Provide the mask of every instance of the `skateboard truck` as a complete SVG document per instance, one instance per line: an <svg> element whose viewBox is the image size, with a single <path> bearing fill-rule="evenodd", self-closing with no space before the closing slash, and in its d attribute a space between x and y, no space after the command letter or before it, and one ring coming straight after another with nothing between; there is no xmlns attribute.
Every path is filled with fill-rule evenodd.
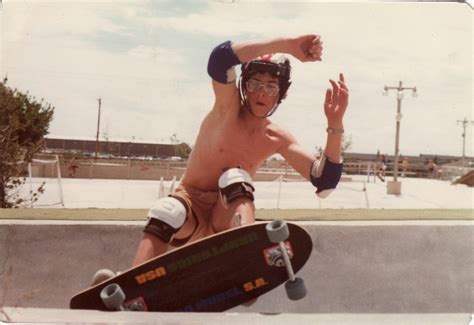
<svg viewBox="0 0 474 325"><path fill-rule="evenodd" d="M285 242L289 236L289 230L287 225L284 220L275 220L266 225L266 230L268 238L272 243L279 244L280 249L282 256L289 278L289 280L285 283L285 287L288 298L292 300L299 300L305 297L307 292L304 282L302 278L296 277L291 263L289 254Z"/></svg>

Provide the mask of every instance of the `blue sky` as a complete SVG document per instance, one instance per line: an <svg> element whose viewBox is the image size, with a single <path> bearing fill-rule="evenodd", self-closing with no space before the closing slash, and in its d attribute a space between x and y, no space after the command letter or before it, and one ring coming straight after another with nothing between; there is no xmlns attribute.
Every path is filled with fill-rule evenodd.
<svg viewBox="0 0 474 325"><path fill-rule="evenodd" d="M225 40L239 41L292 36L311 33L320 34L324 43L323 62L302 64L293 59L293 84L286 99L272 118L274 122L285 127L309 150L324 145L326 122L322 105L329 78L337 78L338 72L344 72L350 91L350 103L345 119L345 127L353 142L351 151L373 153L378 150L393 155L395 138L396 92L392 92L386 97L382 96L383 85L396 86L400 80L407 86L416 86L420 92L418 98L412 98L410 92L406 92L402 104L400 149L402 154L417 155L421 153L462 155L462 129L455 121L466 118L472 121L472 10L464 3L394 3L354 2L350 3L238 1L176 1L98 2L74 1L36 2L10 1L2 5L2 76L8 75L10 85L44 99L57 108L50 129L51 136L93 138L96 132L98 97L102 99L101 137L124 140L168 142L172 134L192 145L202 119L212 106L213 95L206 69L208 55L214 46ZM466 153L473 156L472 125L468 127Z"/></svg>

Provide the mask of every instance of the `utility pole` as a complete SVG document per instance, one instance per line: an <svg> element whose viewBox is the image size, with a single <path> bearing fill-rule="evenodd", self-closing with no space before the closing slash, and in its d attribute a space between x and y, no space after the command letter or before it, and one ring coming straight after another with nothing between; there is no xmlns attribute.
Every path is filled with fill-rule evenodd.
<svg viewBox="0 0 474 325"><path fill-rule="evenodd" d="M397 90L397 104L396 127L395 152L394 171L394 175L393 182L387 182L387 194L401 194L401 183L397 181L398 177L398 171L399 149L399 144L400 124L402 116L401 111L401 104L404 94L404 90L412 90L412 96L417 98L417 91L416 87L403 87L402 81L399 81L399 86L384 86L384 90L383 95L386 96L388 95L388 90Z"/></svg>
<svg viewBox="0 0 474 325"><path fill-rule="evenodd" d="M457 122L458 126L461 122L463 128L462 139L463 137L463 141L462 158L462 162L464 168L465 166L466 159L465 152L466 132L466 129L469 122L474 125L474 121L468 121L466 117L465 116L464 120L457 120Z"/></svg>
<svg viewBox="0 0 474 325"><path fill-rule="evenodd" d="M97 127L96 142L95 159L99 158L98 157L99 147L99 137L100 125L101 107L101 98L98 98L98 118Z"/></svg>

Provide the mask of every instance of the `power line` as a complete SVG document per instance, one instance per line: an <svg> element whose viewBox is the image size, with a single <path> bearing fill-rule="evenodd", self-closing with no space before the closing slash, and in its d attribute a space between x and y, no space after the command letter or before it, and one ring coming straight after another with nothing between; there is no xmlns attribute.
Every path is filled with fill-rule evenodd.
<svg viewBox="0 0 474 325"><path fill-rule="evenodd" d="M400 81L398 86L384 86L384 90L383 95L388 95L388 90L397 90L397 105L396 126L395 161L394 181L397 181L398 167L399 145L400 122L402 117L401 110L401 102L403 98L403 94L404 90L412 90L413 97L417 97L417 91L416 87L403 87L402 81Z"/></svg>
<svg viewBox="0 0 474 325"><path fill-rule="evenodd" d="M98 115L97 128L96 141L96 145L95 158L96 160L98 156L99 146L99 135L100 125L101 107L101 98L98 98Z"/></svg>
<svg viewBox="0 0 474 325"><path fill-rule="evenodd" d="M474 125L474 121L468 121L466 117L465 116L464 120L457 120L457 125L462 124L463 130L462 136L463 140L462 158L463 162L463 168L465 165L465 157L466 159L465 152L466 132L467 125L469 124L469 122Z"/></svg>

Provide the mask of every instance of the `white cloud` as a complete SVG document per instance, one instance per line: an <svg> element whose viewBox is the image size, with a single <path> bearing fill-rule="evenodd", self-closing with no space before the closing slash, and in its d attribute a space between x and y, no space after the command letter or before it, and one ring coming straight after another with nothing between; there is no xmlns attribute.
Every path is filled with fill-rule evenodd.
<svg viewBox="0 0 474 325"><path fill-rule="evenodd" d="M152 46L140 45L134 48L133 48L128 51L128 55L135 58L161 62L161 63L166 65L173 64L183 64L185 61L182 54L177 51L171 50L157 46Z"/></svg>
<svg viewBox="0 0 474 325"><path fill-rule="evenodd" d="M339 72L344 72L351 92L345 124L354 141L353 151L372 152L378 149L393 153L395 106L395 96L381 97L382 86L396 84L400 79L407 85L416 85L420 91L419 99L406 98L403 103L402 142L405 153L416 154L428 149L437 152L455 154L461 150L452 145L460 136L460 127L454 122L465 117L472 118L472 12L463 10L465 5L384 4L272 3L239 2L231 4L212 1L198 11L192 11L183 6L165 16L151 16L144 3L85 3L81 2L57 3L9 3L4 11L4 71L9 73L10 84L44 97L57 107L51 131L67 135L94 135L97 97L103 98L104 121L111 136L160 139L174 133L192 144L200 122L212 104L213 95L205 69L204 54L213 44L209 44L211 39L242 41L249 35L256 38L287 36L309 33L321 34L324 42L323 62L303 64L293 60L294 82L288 98L275 114L274 121L290 129L305 147L311 149L316 145L324 145L326 122L322 105L329 78L337 78ZM185 38L165 47L162 39L174 34ZM147 35L159 36L156 41Z"/></svg>
<svg viewBox="0 0 474 325"><path fill-rule="evenodd" d="M114 23L105 17L121 11L120 7L102 3L83 3L77 2L65 4L57 2L8 2L4 6L5 25L9 27L5 31L4 40L11 42L19 42L24 41L29 38L56 38L61 39L82 35L90 35L99 31L119 33L123 32L123 27Z"/></svg>
<svg viewBox="0 0 474 325"><path fill-rule="evenodd" d="M182 16L138 17L143 23L154 28L164 28L194 34L204 34L219 37L236 37L244 33L263 36L272 36L290 33L295 31L295 26L297 26L298 13L293 12L290 16L286 12L289 8L293 7L291 3L280 4L277 6L260 3L226 3L210 1L207 9L198 13L189 13ZM300 3L298 7L303 6Z"/></svg>

